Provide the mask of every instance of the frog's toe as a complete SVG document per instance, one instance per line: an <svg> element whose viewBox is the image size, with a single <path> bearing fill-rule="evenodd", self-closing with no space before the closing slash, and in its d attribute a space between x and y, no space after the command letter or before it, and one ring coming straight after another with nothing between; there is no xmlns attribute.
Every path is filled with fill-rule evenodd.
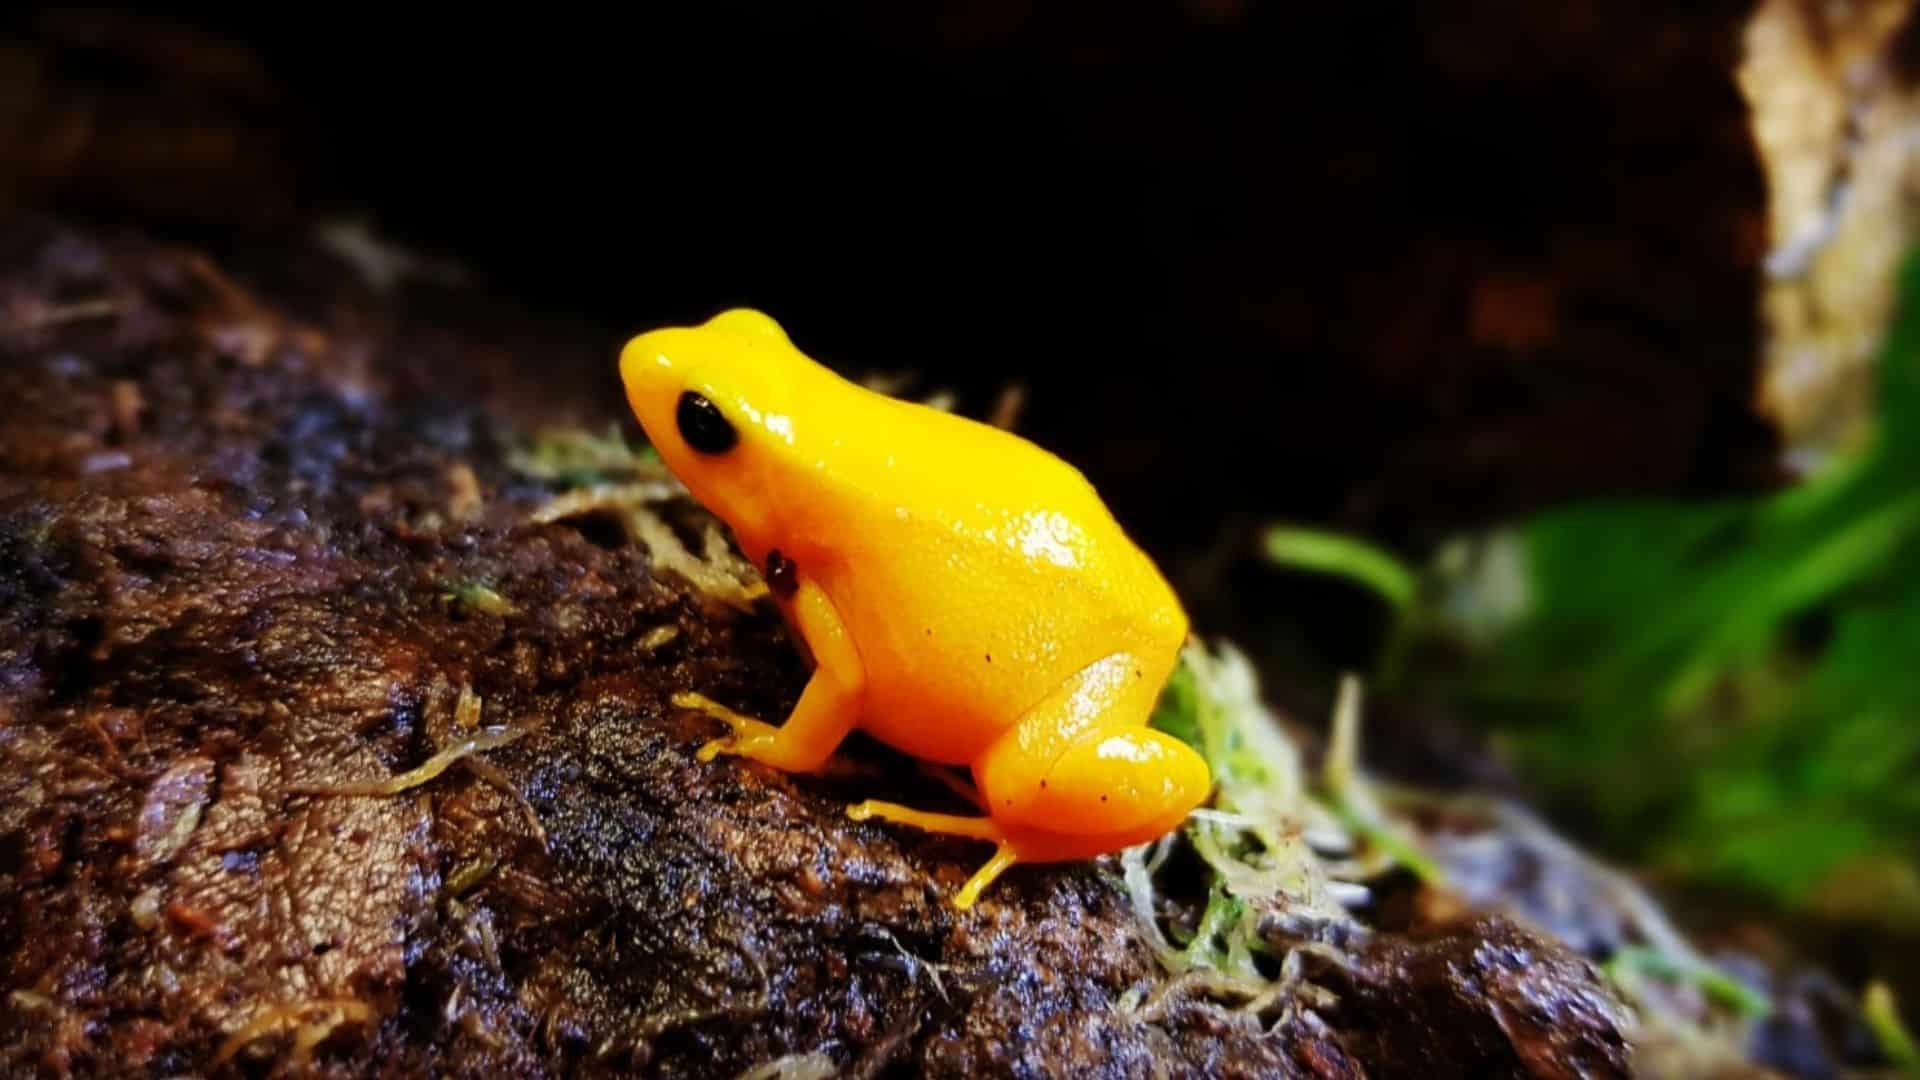
<svg viewBox="0 0 1920 1080"><path fill-rule="evenodd" d="M671 703L677 707L701 712L719 719L730 721L743 717L702 694L691 691L683 691L672 694Z"/></svg>
<svg viewBox="0 0 1920 1080"><path fill-rule="evenodd" d="M733 752L735 748L735 741L732 735L711 740L702 746L696 753L696 759L704 763L712 761L723 753Z"/></svg>
<svg viewBox="0 0 1920 1080"><path fill-rule="evenodd" d="M954 815L922 811L892 803L872 799L847 807L847 816L855 821L882 820L910 826L930 832L992 842L997 846L993 857L976 871L954 896L955 907L963 911L969 909L983 892L1009 868L1022 860L1017 842L990 818Z"/></svg>
<svg viewBox="0 0 1920 1080"><path fill-rule="evenodd" d="M674 695L672 701L676 706L697 711L726 723L731 730L730 734L710 741L701 747L696 756L703 762L711 761L722 753L752 756L757 752L764 752L774 744L778 729L761 721L740 714L698 693L682 692Z"/></svg>
<svg viewBox="0 0 1920 1080"><path fill-rule="evenodd" d="M956 893L953 898L954 908L965 912L974 905L982 893L989 887L1007 870L1020 861L1014 845L1006 841L1001 841L989 861L981 866Z"/></svg>

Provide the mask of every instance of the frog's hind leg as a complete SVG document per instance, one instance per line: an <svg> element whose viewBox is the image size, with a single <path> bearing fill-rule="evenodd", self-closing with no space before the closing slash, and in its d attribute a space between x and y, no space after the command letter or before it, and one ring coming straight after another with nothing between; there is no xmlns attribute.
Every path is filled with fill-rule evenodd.
<svg viewBox="0 0 1920 1080"><path fill-rule="evenodd" d="M1161 673L1126 653L1116 653L1084 668L1033 707L983 754L975 766L976 779L995 819L1018 831L1036 830L1082 838L1108 850L1154 838L1176 825L1209 794L1211 778L1205 761L1184 742L1145 725L1159 694Z"/></svg>
<svg viewBox="0 0 1920 1080"><path fill-rule="evenodd" d="M1144 726L1167 672L1122 651L1087 665L1032 707L976 760L973 770L988 818L925 812L890 803L867 801L848 810L855 820L879 818L934 832L994 842L997 850L956 895L955 905L965 910L1005 870L1018 863L1082 858L1150 840L1176 825L1207 793L1211 782L1205 762L1184 743Z"/></svg>
<svg viewBox="0 0 1920 1080"><path fill-rule="evenodd" d="M992 819L921 811L890 802L867 800L848 808L848 816L858 822L876 818L914 827L930 832L993 842L996 846L995 853L962 887L954 896L955 908L968 910L983 891L1008 869L1020 861L1012 840Z"/></svg>

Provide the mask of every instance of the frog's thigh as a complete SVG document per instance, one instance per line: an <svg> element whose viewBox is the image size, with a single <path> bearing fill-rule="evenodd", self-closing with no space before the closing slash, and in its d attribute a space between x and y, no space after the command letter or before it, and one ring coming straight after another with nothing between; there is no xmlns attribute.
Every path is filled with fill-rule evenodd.
<svg viewBox="0 0 1920 1080"><path fill-rule="evenodd" d="M779 728L757 723L735 724L735 735L710 745L717 751L738 754L787 771L812 771L824 763L858 724L866 681L864 668L839 613L823 590L813 581L802 581L792 601L794 620L815 662L815 668L793 712Z"/></svg>
<svg viewBox="0 0 1920 1080"><path fill-rule="evenodd" d="M1027 826L1067 834L1110 837L1114 843L1132 844L1152 839L1177 826L1211 791L1210 773L1203 759L1183 741L1149 727L1136 725L1088 731L1062 755L1044 777L1023 821Z"/></svg>
<svg viewBox="0 0 1920 1080"><path fill-rule="evenodd" d="M1119 652L1089 665L1036 705L975 763L976 779L995 819L1048 831L1081 835L1118 835L1169 828L1205 797L1211 782L1205 762L1183 742L1145 726L1162 688L1144 678L1144 667L1129 654Z"/></svg>

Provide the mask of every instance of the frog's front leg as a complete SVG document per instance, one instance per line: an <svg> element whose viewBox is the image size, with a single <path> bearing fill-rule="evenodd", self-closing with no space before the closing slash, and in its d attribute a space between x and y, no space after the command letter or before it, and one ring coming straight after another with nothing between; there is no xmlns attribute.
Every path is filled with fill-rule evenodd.
<svg viewBox="0 0 1920 1080"><path fill-rule="evenodd" d="M790 602L794 624L814 657L816 667L796 706L784 724L777 727L737 714L695 694L676 695L674 703L697 709L728 723L733 733L704 745L698 756L706 762L723 753L740 755L786 771L811 772L825 763L858 723L866 679L863 666L837 610L823 590L813 581L800 581Z"/></svg>

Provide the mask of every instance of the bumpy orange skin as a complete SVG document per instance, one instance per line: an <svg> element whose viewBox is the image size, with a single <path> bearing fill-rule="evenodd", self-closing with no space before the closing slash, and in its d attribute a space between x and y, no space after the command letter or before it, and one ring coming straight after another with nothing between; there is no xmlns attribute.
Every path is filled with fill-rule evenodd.
<svg viewBox="0 0 1920 1080"><path fill-rule="evenodd" d="M993 875L1014 862L1082 858L1149 840L1176 826L1211 790L1208 769L1192 749L1146 725L1188 632L1188 621L1174 592L1076 469L1024 439L981 423L867 390L801 354L773 320L757 312L735 309L698 326L658 329L631 340L619 364L630 405L662 458L698 500L729 525L746 554L764 567L775 552L783 565L773 596L815 660L812 679L792 715L777 729L688 698L731 723L736 734L711 746L796 771L817 767L855 727L915 757L972 768L986 819L957 819L868 802L854 812L999 842ZM720 453L694 449L678 427L677 411L688 392L706 397L738 437ZM962 891L968 904L992 875Z"/></svg>

